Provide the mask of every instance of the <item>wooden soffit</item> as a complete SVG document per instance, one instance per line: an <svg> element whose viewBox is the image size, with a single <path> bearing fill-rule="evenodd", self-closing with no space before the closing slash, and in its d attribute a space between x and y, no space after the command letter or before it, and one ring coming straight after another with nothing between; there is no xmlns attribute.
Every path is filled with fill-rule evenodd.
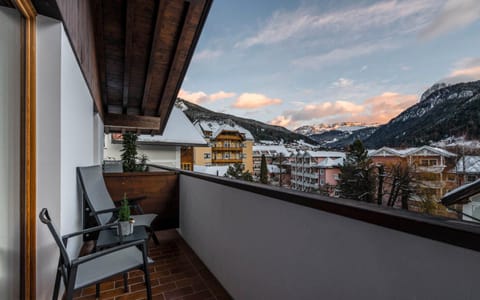
<svg viewBox="0 0 480 300"><path fill-rule="evenodd" d="M153 133L162 133L172 109L213 0L42 0L33 1L38 11L42 14L61 19L71 43L95 104L96 109L103 117L106 132L135 131Z"/></svg>

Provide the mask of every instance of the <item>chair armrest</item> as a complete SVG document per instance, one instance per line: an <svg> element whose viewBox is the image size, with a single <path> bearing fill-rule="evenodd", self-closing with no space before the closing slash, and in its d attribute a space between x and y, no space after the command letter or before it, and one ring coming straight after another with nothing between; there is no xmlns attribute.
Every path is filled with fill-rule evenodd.
<svg viewBox="0 0 480 300"><path fill-rule="evenodd" d="M116 227L119 225L116 223L110 223L103 225L89 228L79 231L67 234L62 236L62 240L67 240L72 237L80 235L87 233L104 230L106 229L110 229L114 227Z"/></svg>
<svg viewBox="0 0 480 300"><path fill-rule="evenodd" d="M120 210L120 207L114 207L116 208L112 208L98 211L92 211L90 212L90 216L94 216L95 215L109 213L116 212Z"/></svg>
<svg viewBox="0 0 480 300"><path fill-rule="evenodd" d="M110 248L96 252L89 254L85 256L79 257L71 261L72 265L73 266L77 266L83 263L90 261L99 257L104 256L123 249L127 248L141 245L144 248L146 243L145 240L138 240L132 242L120 245Z"/></svg>

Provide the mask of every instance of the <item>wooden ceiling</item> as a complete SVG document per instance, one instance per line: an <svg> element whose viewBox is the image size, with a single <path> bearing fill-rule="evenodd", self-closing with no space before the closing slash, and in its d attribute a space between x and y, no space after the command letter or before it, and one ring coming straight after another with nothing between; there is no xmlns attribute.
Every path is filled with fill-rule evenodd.
<svg viewBox="0 0 480 300"><path fill-rule="evenodd" d="M155 133L163 132L192 56L213 0L69 0L32 0L38 12L62 20L85 79L95 102L96 109L103 118L106 132L120 132L131 131Z"/></svg>

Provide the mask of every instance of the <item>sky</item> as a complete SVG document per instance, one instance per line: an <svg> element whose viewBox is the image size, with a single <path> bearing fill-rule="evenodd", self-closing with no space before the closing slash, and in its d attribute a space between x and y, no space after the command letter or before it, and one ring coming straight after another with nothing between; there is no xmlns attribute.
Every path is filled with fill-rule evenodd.
<svg viewBox="0 0 480 300"><path fill-rule="evenodd" d="M303 125L340 122L386 123L405 109L418 102L422 93L436 82L458 83L480 79L480 0L388 0L384 1L362 0L272 0L215 0L212 6L194 55L179 93L179 97L218 112L223 112L293 129Z"/></svg>

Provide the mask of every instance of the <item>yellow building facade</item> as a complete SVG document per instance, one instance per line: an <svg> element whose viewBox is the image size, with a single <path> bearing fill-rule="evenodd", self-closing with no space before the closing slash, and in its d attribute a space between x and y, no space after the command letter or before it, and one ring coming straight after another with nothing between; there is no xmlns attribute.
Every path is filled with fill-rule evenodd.
<svg viewBox="0 0 480 300"><path fill-rule="evenodd" d="M250 132L242 127L234 124L224 124L212 121L198 121L193 123L209 144L209 147L193 147L193 155L194 165L209 166L219 166L240 163L244 165L244 170L253 173L253 151L252 151L254 140Z"/></svg>

